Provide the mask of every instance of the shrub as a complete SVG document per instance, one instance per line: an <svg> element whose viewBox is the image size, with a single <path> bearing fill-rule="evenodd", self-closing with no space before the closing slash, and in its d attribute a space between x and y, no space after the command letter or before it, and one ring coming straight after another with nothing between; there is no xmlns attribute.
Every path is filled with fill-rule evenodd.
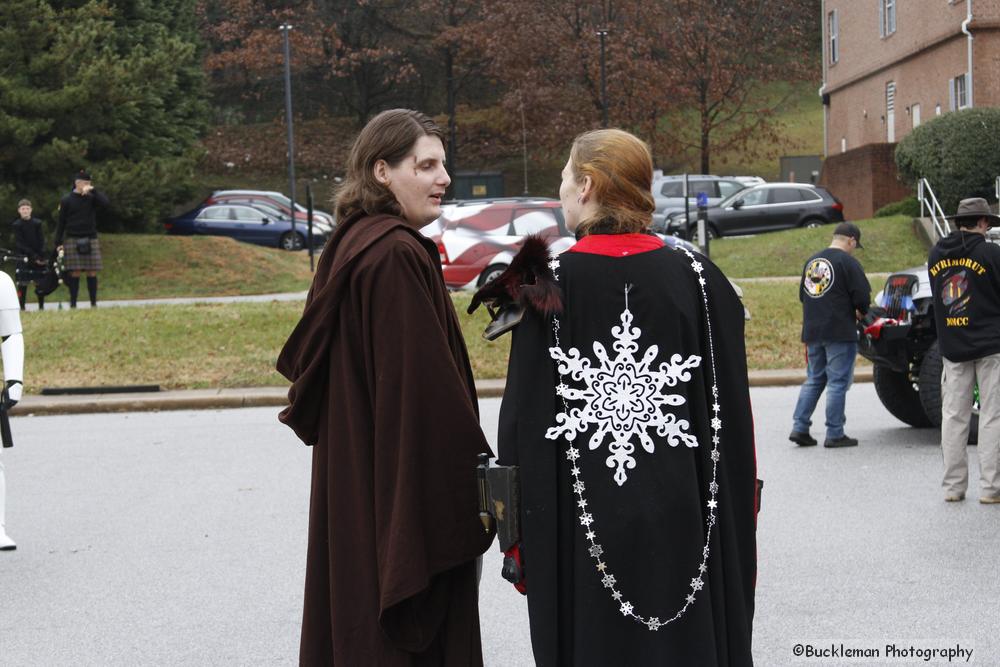
<svg viewBox="0 0 1000 667"><path fill-rule="evenodd" d="M874 217L878 218L883 217L889 217L899 215L903 215L911 217L918 217L920 214L920 204L915 196L910 196L902 200L885 205L874 213Z"/></svg>
<svg viewBox="0 0 1000 667"><path fill-rule="evenodd" d="M952 213L961 199L975 196L993 199L995 179L1000 175L1000 108L978 108L962 110L942 115L915 129L898 144L895 157L901 179L914 186L920 177L927 178L946 213Z"/></svg>

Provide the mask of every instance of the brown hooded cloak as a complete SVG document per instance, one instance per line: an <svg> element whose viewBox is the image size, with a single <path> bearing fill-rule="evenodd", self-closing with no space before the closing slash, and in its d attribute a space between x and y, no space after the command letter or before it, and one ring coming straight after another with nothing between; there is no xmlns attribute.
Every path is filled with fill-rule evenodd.
<svg viewBox="0 0 1000 667"><path fill-rule="evenodd" d="M490 451L480 429L472 374L459 323L441 275L436 246L396 216L353 216L342 222L322 255L302 318L280 353L277 369L292 382L288 406L279 417L308 445L314 445L304 612L299 662L305 665L482 665L478 615L475 558L487 548L494 535L485 532L478 518L475 473L478 453Z"/></svg>

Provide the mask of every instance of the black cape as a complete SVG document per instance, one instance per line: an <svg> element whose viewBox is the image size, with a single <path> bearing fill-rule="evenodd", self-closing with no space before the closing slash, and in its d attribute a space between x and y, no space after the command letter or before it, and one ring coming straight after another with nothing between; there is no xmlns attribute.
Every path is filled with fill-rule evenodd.
<svg viewBox="0 0 1000 667"><path fill-rule="evenodd" d="M322 255L302 318L281 352L277 369L290 380L289 405L279 416L307 444L314 445L305 594L300 660L302 665L451 665L463 667L482 663L475 559L493 540L479 521L475 471L479 453L490 451L479 427L473 377L457 317L442 278L436 246L397 218L387 215L344 219Z"/></svg>
<svg viewBox="0 0 1000 667"><path fill-rule="evenodd" d="M683 616L655 632L624 616L596 568L573 488L566 440L544 437L565 407L556 395L557 372L548 348L553 344L552 317L530 309L514 331L506 388L500 415L499 462L521 467L523 544L532 645L537 665L752 665L751 638L756 568L756 464L745 355L743 307L727 279L712 263L698 256L705 269L718 378L722 423L718 478L718 521L712 532L704 586ZM574 437L587 499L608 571L617 577L616 587L641 615L666 620L683 606L702 561L711 478L711 377L707 329L697 277L686 254L666 247L622 258L572 252L561 254L558 271L563 313L559 316L562 351L574 347L596 364L595 341L615 360L613 327L621 327L626 285L630 285L628 307L639 330L637 360L654 344L659 348L656 367L676 353L703 358L691 379L665 391L682 395L687 403L669 410L691 423L689 432L697 437L698 447L671 446L652 429L655 453L647 453L634 438L636 468L626 469L627 481L619 486L607 464L610 437L593 450L587 446L596 426ZM544 264L508 283L535 283L533 298L551 302L543 285L552 275Z"/></svg>

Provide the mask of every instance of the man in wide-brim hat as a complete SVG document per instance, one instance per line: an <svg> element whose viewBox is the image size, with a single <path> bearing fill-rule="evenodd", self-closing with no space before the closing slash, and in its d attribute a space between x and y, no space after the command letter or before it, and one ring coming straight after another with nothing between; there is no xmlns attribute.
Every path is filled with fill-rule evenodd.
<svg viewBox="0 0 1000 667"><path fill-rule="evenodd" d="M1000 247L987 241L986 232L992 226L1000 224L1000 216L993 213L984 198L969 198L961 201L955 214L947 217L955 222L957 230L939 240L930 252L928 263L939 348L943 363L942 384L942 420L941 437L944 466L943 486L946 501L955 502L964 500L968 485L967 446L975 386L978 381L980 404L978 452L980 462L980 503L1000 505L1000 338L995 333L1000 325Z"/></svg>
<svg viewBox="0 0 1000 667"><path fill-rule="evenodd" d="M970 222L977 223L985 217L987 228L1000 225L1000 215L993 213L985 199L976 197L961 200L955 214L946 217L946 219L953 220L959 227L959 219L965 220Z"/></svg>

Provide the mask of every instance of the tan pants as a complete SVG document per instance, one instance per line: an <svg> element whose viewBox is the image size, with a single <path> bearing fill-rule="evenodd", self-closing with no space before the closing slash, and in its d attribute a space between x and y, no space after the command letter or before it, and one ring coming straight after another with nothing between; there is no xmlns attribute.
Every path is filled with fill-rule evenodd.
<svg viewBox="0 0 1000 667"><path fill-rule="evenodd" d="M978 450L982 496L1000 497L1000 415L1000 353L966 362L952 362L943 358L942 387L942 419L941 438L944 463L944 475L942 485L947 495L965 494L968 484L967 446L975 384L978 379L980 403Z"/></svg>

